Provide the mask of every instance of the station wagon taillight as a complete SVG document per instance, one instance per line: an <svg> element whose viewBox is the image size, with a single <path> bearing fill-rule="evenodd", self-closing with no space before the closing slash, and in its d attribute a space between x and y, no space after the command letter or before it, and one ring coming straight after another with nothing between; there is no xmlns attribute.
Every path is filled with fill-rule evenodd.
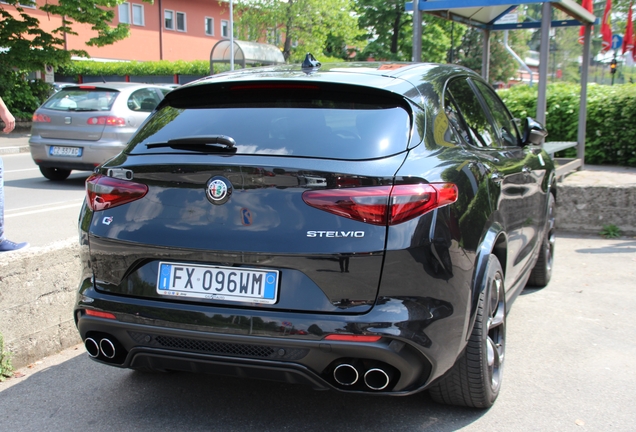
<svg viewBox="0 0 636 432"><path fill-rule="evenodd" d="M87 203L93 211L98 211L107 209L135 201L145 196L148 191L147 185L121 179L114 178L98 174L92 174L86 181Z"/></svg>
<svg viewBox="0 0 636 432"><path fill-rule="evenodd" d="M92 117L87 120L87 124L92 125L120 126L126 126L126 121L124 118L112 116L98 116L96 117Z"/></svg>
<svg viewBox="0 0 636 432"><path fill-rule="evenodd" d="M303 192L303 200L310 206L347 218L375 225L396 225L420 216L434 209L453 203L457 200L458 192L457 187L450 183L441 183L437 184L414 184L390 186L317 190Z"/></svg>

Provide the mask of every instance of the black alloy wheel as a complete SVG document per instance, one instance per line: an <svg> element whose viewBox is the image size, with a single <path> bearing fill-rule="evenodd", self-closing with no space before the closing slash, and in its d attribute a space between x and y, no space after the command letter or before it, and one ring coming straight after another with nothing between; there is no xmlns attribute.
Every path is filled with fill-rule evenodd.
<svg viewBox="0 0 636 432"><path fill-rule="evenodd" d="M486 273L486 282L484 291L480 294L476 320L466 348L451 370L437 383L429 391L431 397L439 403L480 408L488 408L492 406L498 395L501 387L505 350L506 313L505 308L505 295L503 273L500 263L494 255L490 255Z"/></svg>

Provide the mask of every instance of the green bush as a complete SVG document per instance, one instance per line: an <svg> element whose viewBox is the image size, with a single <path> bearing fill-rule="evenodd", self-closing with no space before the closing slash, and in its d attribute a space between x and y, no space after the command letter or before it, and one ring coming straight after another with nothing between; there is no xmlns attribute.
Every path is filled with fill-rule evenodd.
<svg viewBox="0 0 636 432"><path fill-rule="evenodd" d="M636 166L636 85L628 84L609 86L588 84L585 163L630 166ZM547 95L546 127L549 132L548 141L577 141L578 120L580 101L580 86L575 84L557 84L548 84ZM537 87L516 86L498 92L516 118L536 117ZM570 149L568 156L574 155L574 149Z"/></svg>
<svg viewBox="0 0 636 432"><path fill-rule="evenodd" d="M47 99L52 89L51 85L39 80L28 81L24 79L24 74L19 72L9 71L4 71L0 76L0 95L14 117L19 120L30 120L34 111Z"/></svg>

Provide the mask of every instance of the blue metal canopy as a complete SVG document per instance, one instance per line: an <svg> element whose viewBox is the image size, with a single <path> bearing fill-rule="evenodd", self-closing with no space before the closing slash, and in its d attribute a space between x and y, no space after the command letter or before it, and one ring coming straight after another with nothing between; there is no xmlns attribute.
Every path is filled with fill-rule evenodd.
<svg viewBox="0 0 636 432"><path fill-rule="evenodd" d="M583 167L586 132L587 86L590 51L591 27L599 21L594 15L573 0L418 0L406 2L406 11L413 11L413 61L421 61L422 25L422 12L481 29L484 36L484 42L482 60L482 76L488 80L490 57L490 31L541 28L541 39L537 109L537 120L545 125L547 104L546 89L548 72L549 34L551 27L574 26L584 26L583 51L581 73L581 101L579 115L577 146L577 158L569 164L574 169ZM541 21L518 22L514 19L498 21L519 6L527 4L542 4ZM552 21L551 7L561 10L567 15L569 19Z"/></svg>
<svg viewBox="0 0 636 432"><path fill-rule="evenodd" d="M514 0L419 0L418 7L419 11L434 15L475 27L488 30L509 30L525 28L541 28L541 21L518 23L503 23L499 24L496 22L519 6L526 4L538 4L549 3L554 7L563 11L570 17L565 20L551 21L551 27L576 26L587 24L596 24L597 19L594 15L572 0L526 0L522 1ZM410 1L405 6L407 11L413 11L414 2Z"/></svg>

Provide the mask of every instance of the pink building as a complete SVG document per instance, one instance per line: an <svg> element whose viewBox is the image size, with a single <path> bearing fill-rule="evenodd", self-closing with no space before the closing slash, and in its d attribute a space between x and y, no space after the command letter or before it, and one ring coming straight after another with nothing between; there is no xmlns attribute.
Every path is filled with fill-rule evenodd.
<svg viewBox="0 0 636 432"><path fill-rule="evenodd" d="M139 0L125 2L114 9L115 17L112 24L125 23L130 24L130 37L105 47L89 47L84 43L96 34L89 25L73 24L73 28L79 35L66 35L66 49L86 50L91 57L100 59L150 61L163 60L209 60L210 52L215 43L230 36L229 3L215 0L154 0L154 4L146 3ZM37 0L33 2L24 1L23 6L25 12L40 20L41 29L49 32L61 25L61 17L49 16L37 8L48 0ZM10 12L14 7L0 2L0 7ZM28 6L34 2L38 6Z"/></svg>

